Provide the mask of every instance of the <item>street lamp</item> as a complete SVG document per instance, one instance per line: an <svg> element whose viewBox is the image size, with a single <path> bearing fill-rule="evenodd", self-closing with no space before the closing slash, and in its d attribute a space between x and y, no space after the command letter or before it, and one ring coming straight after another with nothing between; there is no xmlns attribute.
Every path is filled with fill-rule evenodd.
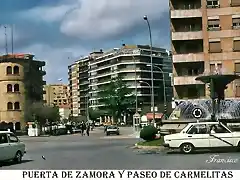
<svg viewBox="0 0 240 180"><path fill-rule="evenodd" d="M152 36L150 24L147 16L145 15L143 18L147 23L149 31L150 48L150 53L151 69L151 82L152 86L151 91L151 99L153 116L153 123L155 123L155 107L154 92L154 83L153 68L153 63L152 48Z"/></svg>
<svg viewBox="0 0 240 180"><path fill-rule="evenodd" d="M164 98L164 114L168 113L166 111L167 104L166 93L165 75L163 71L160 67L154 65L154 67L158 69L162 74L163 78L162 81L163 79L163 84ZM150 66L152 65L148 65L146 66Z"/></svg>

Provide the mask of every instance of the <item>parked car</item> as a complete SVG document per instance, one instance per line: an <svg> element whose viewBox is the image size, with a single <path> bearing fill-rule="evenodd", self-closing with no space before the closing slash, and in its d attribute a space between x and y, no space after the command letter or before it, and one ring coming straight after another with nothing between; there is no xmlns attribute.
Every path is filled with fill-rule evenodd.
<svg viewBox="0 0 240 180"><path fill-rule="evenodd" d="M20 163L22 162L22 158L26 152L25 149L25 144L19 140L17 136L15 136L12 132L4 131L0 131L0 161L8 161L12 160L16 163Z"/></svg>
<svg viewBox="0 0 240 180"><path fill-rule="evenodd" d="M236 132L227 126L220 122L201 122L199 123L190 123L179 133L164 136L164 146L170 148L170 149L174 149L176 148L181 150L181 152L186 153L190 153L198 149L222 148L236 148L240 149L240 132Z"/></svg>
<svg viewBox="0 0 240 180"><path fill-rule="evenodd" d="M109 126L107 126L106 129L106 135L108 136L112 134L119 135L120 135L120 132L118 127L113 125Z"/></svg>

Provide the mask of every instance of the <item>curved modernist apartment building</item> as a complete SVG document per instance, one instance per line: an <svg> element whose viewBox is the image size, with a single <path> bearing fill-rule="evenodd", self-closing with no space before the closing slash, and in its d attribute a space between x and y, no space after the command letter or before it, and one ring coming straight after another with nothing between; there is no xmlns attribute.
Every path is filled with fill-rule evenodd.
<svg viewBox="0 0 240 180"><path fill-rule="evenodd" d="M20 55L8 55L0 56L0 109L0 128L3 129L8 128L12 128L16 130L20 130L25 128L26 122L24 117L24 113L29 104L25 102L37 101L41 101L43 97L43 86L45 82L42 77L45 75L45 71L42 70L42 67L45 66L45 62L33 60L34 55L26 54L22 54Z"/></svg>
<svg viewBox="0 0 240 180"><path fill-rule="evenodd" d="M97 109L105 109L104 104L102 103L98 93L100 89L109 84L112 78L118 76L122 78L133 91L133 94L137 89L137 99L139 111L143 111L145 110L150 111L151 97L151 67L149 67L150 63L150 47L143 45L127 45L123 44L121 48L115 48L109 51L104 52L101 50L98 52L93 52L88 56L82 58L69 66L69 82L71 101L71 112L73 116L85 116L88 108ZM153 53L154 75L154 80L155 102L158 107L158 111L163 112L163 80L165 81L166 87L166 93L167 101L171 103L172 97L172 85L171 81L172 65L171 53L165 49L153 47L152 51ZM162 71L164 73L164 80Z"/></svg>
<svg viewBox="0 0 240 180"><path fill-rule="evenodd" d="M98 93L102 87L110 83L111 79L115 77L121 77L132 90L134 94L137 94L137 99L139 111L143 111L145 110L150 111L151 99L151 64L150 57L151 51L149 46L143 45L127 45L123 44L123 46L119 48L115 48L109 51L105 52L100 56L92 59L89 64L89 104L91 108L96 109L94 108L104 109L104 106L101 102ZM171 55L166 49L154 47L152 48L153 62L153 70L155 102L155 106L158 107L157 111L163 112L164 91L163 86L163 81L165 81L166 100L171 103L172 95L172 91L171 80L170 76L172 72L172 62Z"/></svg>

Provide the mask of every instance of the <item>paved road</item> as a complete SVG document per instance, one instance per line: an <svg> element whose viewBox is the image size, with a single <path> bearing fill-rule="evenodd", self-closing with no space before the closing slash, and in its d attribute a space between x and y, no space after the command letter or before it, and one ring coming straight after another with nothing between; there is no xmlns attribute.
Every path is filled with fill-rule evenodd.
<svg viewBox="0 0 240 180"><path fill-rule="evenodd" d="M27 149L27 153L22 164L12 165L14 164L6 164L2 167L0 169L240 169L240 160L239 153L235 152L227 153L200 153L192 155L183 155L178 153L154 152L138 150L130 148L137 140L128 138L120 139L102 139L103 133L101 130L93 132L90 137L78 135L73 135L54 137L21 138L26 143ZM210 156L215 154L220 156L217 158L226 159L239 159L239 161L234 163L208 163L205 161L210 160ZM46 160L42 159L41 155L45 156ZM121 135L126 137L128 134ZM132 132L127 130L124 132Z"/></svg>

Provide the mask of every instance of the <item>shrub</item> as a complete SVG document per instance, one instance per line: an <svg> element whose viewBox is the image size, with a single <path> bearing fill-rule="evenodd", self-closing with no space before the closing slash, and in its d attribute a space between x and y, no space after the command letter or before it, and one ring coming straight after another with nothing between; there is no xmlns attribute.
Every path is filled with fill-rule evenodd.
<svg viewBox="0 0 240 180"><path fill-rule="evenodd" d="M155 126L150 125L149 126L145 126L141 131L140 134L140 138L141 138L146 141L150 141L154 140L156 135L158 132L157 128L153 127Z"/></svg>

